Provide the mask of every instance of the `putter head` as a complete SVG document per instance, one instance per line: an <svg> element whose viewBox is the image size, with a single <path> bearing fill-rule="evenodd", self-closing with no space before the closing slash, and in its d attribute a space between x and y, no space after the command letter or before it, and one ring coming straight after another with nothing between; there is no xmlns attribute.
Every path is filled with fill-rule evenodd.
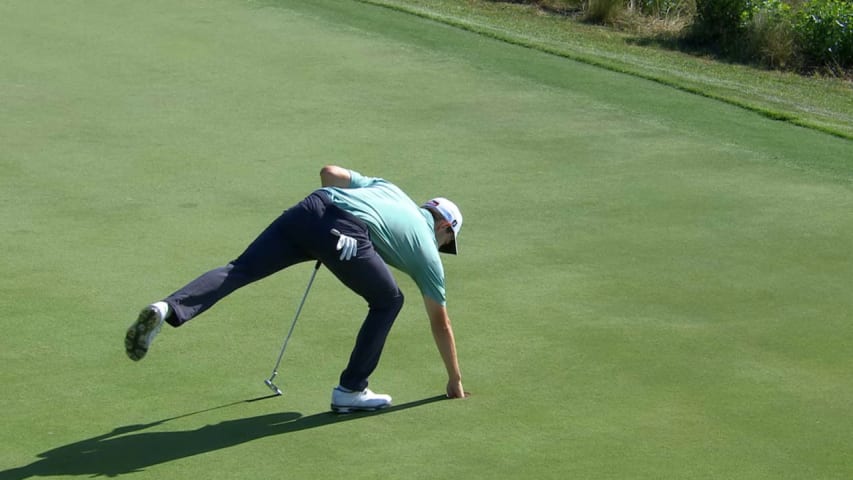
<svg viewBox="0 0 853 480"><path fill-rule="evenodd" d="M282 395L282 392L277 386L273 384L271 380L268 379L263 382L277 395Z"/></svg>

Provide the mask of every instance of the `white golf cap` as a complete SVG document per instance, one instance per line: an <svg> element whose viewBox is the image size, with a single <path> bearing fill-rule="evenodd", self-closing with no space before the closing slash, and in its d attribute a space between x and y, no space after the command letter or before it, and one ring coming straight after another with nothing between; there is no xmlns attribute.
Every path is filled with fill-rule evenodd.
<svg viewBox="0 0 853 480"><path fill-rule="evenodd" d="M457 254L457 238L462 226L463 218L461 212L455 203L443 197L436 197L426 202L422 207L435 210L450 223L453 233L453 239L450 243L439 248L439 251L452 254Z"/></svg>

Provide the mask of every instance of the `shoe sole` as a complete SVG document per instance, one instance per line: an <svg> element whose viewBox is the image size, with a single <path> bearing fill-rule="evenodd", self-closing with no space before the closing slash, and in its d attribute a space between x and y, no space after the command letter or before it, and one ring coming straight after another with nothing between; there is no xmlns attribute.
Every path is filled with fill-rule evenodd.
<svg viewBox="0 0 853 480"><path fill-rule="evenodd" d="M364 407L342 406L331 404L331 410L335 413L342 414L346 414L358 412L371 412L376 411L387 408L391 406L390 404L386 404L378 406L372 407Z"/></svg>
<svg viewBox="0 0 853 480"><path fill-rule="evenodd" d="M149 346L146 341L148 335L158 326L158 320L156 312L150 308L145 308L139 315L136 321L128 328L125 339L125 344L126 352L129 358L135 361L141 360L147 353Z"/></svg>

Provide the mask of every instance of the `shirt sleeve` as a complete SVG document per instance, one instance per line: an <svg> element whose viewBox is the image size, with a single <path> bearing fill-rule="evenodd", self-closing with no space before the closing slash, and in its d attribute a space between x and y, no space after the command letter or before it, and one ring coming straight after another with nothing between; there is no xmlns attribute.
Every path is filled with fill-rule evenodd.
<svg viewBox="0 0 853 480"><path fill-rule="evenodd" d="M420 258L424 258L424 263L413 270L411 275L422 294L431 298L442 305L446 305L445 278L442 264L437 251L433 254L426 254Z"/></svg>
<svg viewBox="0 0 853 480"><path fill-rule="evenodd" d="M350 176L350 183L349 188L364 188L369 186L377 180L376 178L370 177L365 176L358 172L353 170L349 170Z"/></svg>

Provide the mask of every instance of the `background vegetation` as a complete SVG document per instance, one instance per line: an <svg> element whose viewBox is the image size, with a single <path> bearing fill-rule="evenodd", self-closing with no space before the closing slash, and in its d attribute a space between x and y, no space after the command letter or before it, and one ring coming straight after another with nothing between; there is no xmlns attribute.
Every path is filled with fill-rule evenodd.
<svg viewBox="0 0 853 480"><path fill-rule="evenodd" d="M676 40L683 47L703 50L731 59L807 73L818 71L849 77L853 63L853 4L848 0L523 0L515 3L535 4L546 10L575 16L589 22L606 24L625 29L650 29L657 35Z"/></svg>

